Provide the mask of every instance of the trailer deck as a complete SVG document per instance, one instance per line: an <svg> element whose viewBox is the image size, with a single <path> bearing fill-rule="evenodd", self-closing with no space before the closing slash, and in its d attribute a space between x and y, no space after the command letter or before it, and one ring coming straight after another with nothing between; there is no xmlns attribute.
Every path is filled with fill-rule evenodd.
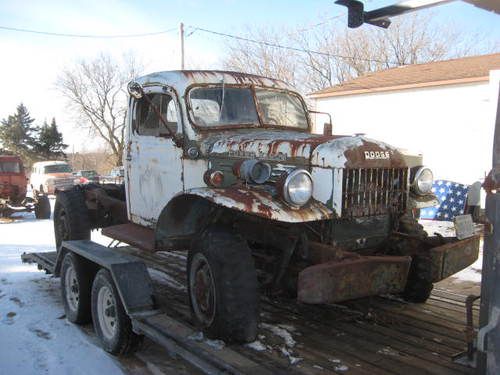
<svg viewBox="0 0 500 375"><path fill-rule="evenodd" d="M465 296L437 289L426 304L409 304L391 296L367 298L334 305L310 305L298 304L293 300L277 297L261 297L261 322L257 341L249 345L226 344L216 340L207 340L192 324L186 290L185 268L186 258L183 252L169 252L147 253L130 246L113 248L118 252L136 257L145 263L152 279L157 304L160 312L154 315L133 317L134 327L164 347L171 353L175 353L206 373L263 374L317 374L330 373L377 374L473 374L476 370L453 362L451 357L466 349L465 334ZM39 268L50 273L54 271L56 252L23 254L23 261L38 263Z"/></svg>

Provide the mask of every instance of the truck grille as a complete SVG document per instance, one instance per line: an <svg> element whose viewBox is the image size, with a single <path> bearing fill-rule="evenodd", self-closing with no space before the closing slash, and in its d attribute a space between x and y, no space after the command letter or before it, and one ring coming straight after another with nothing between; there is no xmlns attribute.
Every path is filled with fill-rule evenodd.
<svg viewBox="0 0 500 375"><path fill-rule="evenodd" d="M386 214L390 212L402 212L406 209L408 196L409 182L407 168L365 168L361 169L343 169L342 198L342 217L360 217Z"/></svg>

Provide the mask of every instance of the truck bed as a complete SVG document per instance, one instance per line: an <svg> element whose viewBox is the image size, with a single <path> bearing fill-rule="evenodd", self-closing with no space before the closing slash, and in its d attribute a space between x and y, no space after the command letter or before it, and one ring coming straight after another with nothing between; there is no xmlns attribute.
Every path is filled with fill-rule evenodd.
<svg viewBox="0 0 500 375"><path fill-rule="evenodd" d="M257 341L250 345L234 345L205 339L192 324L186 291L185 267L186 259L183 252L144 253L132 247L119 247L115 250L136 256L145 262L152 278L159 307L163 313L141 322L153 330L166 331L184 341L194 357L207 355L206 351L200 353L198 343L209 344L211 360L222 364L217 368L224 368L231 373L281 373L304 374L338 373L365 374L419 374L423 373L446 374L474 373L474 369L452 362L452 356L466 349L465 336L465 296L436 289L426 304L408 304L394 297L374 297L332 305L301 305L290 299L261 297L261 322ZM38 263L39 268L52 272L55 259L55 253L35 253L23 255L24 260Z"/></svg>

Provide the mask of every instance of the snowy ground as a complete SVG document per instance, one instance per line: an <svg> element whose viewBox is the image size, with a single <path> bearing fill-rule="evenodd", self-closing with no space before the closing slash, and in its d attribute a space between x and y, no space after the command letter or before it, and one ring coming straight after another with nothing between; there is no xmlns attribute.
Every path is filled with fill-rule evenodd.
<svg viewBox="0 0 500 375"><path fill-rule="evenodd" d="M129 359L118 359L106 353L101 349L90 325L79 327L68 322L65 318L60 295L59 280L38 270L36 265L23 264L19 256L24 252L33 252L54 251L52 220L35 220L34 214L15 214L13 220L0 219L0 374L104 374L108 375L128 373L137 374L176 374L189 372L182 363L170 359L165 352L153 343L146 341L145 348ZM110 240L96 233L93 239L106 245Z"/></svg>
<svg viewBox="0 0 500 375"><path fill-rule="evenodd" d="M59 374L79 374L100 373L113 374L122 373L120 364L100 349L82 330L66 321L59 294L59 280L38 271L36 265L21 264L20 255L24 252L54 251L52 224L51 220L35 220L33 215L26 214L12 222L4 221L0 224L0 373L9 374L38 374L42 373Z"/></svg>

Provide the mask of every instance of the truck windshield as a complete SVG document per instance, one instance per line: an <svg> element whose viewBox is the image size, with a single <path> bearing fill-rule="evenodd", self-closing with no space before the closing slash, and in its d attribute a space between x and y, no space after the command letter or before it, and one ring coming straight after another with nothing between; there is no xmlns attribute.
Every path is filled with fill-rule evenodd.
<svg viewBox="0 0 500 375"><path fill-rule="evenodd" d="M256 97L262 116L262 122L267 125L271 125L282 126L307 130L308 126L307 118L302 103L298 96L284 92L264 89L256 89Z"/></svg>
<svg viewBox="0 0 500 375"><path fill-rule="evenodd" d="M258 125L259 122L253 98L252 91L248 88L221 87L214 87L196 88L190 91L190 97L193 119L196 124L203 127L207 127L248 124L249 125Z"/></svg>
<svg viewBox="0 0 500 375"><path fill-rule="evenodd" d="M56 164L54 165L45 166L44 168L44 173L71 173L71 167L67 164Z"/></svg>
<svg viewBox="0 0 500 375"><path fill-rule="evenodd" d="M252 88L247 87L221 86L212 87L201 87L193 88L189 93L192 120L198 126L205 128L236 125L240 126L257 126L261 123L267 126L287 127L306 130L308 126L307 116L302 102L298 96L290 93L270 89L258 88L254 92ZM257 113L257 104L261 112ZM259 114L261 117L259 122Z"/></svg>
<svg viewBox="0 0 500 375"><path fill-rule="evenodd" d="M18 162L12 161L1 161L0 164L0 173L20 173L21 171L20 165Z"/></svg>

